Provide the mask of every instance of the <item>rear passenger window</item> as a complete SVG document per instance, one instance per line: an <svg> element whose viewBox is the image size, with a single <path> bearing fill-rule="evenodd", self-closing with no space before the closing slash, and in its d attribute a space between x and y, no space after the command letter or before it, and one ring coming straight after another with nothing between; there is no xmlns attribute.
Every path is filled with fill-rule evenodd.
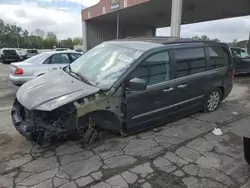
<svg viewBox="0 0 250 188"><path fill-rule="evenodd" d="M206 61L204 48L191 48L187 49L180 49L174 50L174 54L177 62L176 69L176 77L178 78L194 74L206 71Z"/></svg>
<svg viewBox="0 0 250 188"><path fill-rule="evenodd" d="M129 77L132 78L140 78L145 80L148 86L164 82L169 80L170 78L170 67L169 58L169 54L166 50L166 52L161 52L153 55L146 59L133 71L131 76Z"/></svg>
<svg viewBox="0 0 250 188"><path fill-rule="evenodd" d="M212 47L208 47L208 49L210 60L208 62L208 69L210 70L222 67L227 66L229 61L228 55L226 51L223 47L219 46L210 46Z"/></svg>

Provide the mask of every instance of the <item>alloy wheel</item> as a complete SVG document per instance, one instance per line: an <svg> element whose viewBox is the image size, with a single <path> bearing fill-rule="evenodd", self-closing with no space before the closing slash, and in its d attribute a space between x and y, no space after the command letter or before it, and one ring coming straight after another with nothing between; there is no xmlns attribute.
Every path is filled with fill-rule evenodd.
<svg viewBox="0 0 250 188"><path fill-rule="evenodd" d="M218 107L220 100L220 95L219 91L215 90L217 91L214 91L209 95L207 103L207 107L208 111L212 112L213 111Z"/></svg>

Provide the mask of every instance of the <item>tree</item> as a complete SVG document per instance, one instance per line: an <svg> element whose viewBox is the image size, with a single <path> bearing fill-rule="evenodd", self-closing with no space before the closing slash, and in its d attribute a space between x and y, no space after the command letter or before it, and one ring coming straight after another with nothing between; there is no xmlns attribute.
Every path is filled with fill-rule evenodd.
<svg viewBox="0 0 250 188"><path fill-rule="evenodd" d="M57 46L57 36L52 32L48 32L46 36L46 37L43 42L44 43L43 47L44 45L44 48L51 49L55 46Z"/></svg>
<svg viewBox="0 0 250 188"><path fill-rule="evenodd" d="M198 35L194 35L196 36L192 37L192 39L197 40L207 41L211 41L220 42L220 40L216 38L214 39L210 39L208 36L204 35L203 34L200 38Z"/></svg>
<svg viewBox="0 0 250 188"><path fill-rule="evenodd" d="M82 45L83 42L81 37L75 37L73 40L73 44L76 45Z"/></svg>
<svg viewBox="0 0 250 188"><path fill-rule="evenodd" d="M37 28L32 32L31 33L32 35L39 36L42 38L46 37L45 36L45 34L44 30L40 29L41 28Z"/></svg>
<svg viewBox="0 0 250 188"><path fill-rule="evenodd" d="M48 32L46 38L47 39L57 41L57 35L56 37L55 33L51 32Z"/></svg>
<svg viewBox="0 0 250 188"><path fill-rule="evenodd" d="M51 49L55 46L58 46L73 49L74 45L78 45L83 43L81 37L77 37L73 39L72 38L68 38L63 40L58 40L56 34L52 32L45 33L44 29L38 28L37 28L29 34L28 30L27 30L17 26L18 25L13 25L6 23L1 19L0 20L0 48L5 47L11 47L15 48L18 46L21 48L44 48Z"/></svg>
<svg viewBox="0 0 250 188"><path fill-rule="evenodd" d="M72 39L70 38L69 38L65 40L61 40L59 44L60 44L59 47L68 48L73 49L74 44L73 43Z"/></svg>
<svg viewBox="0 0 250 188"><path fill-rule="evenodd" d="M202 35L201 38L201 40L206 41L210 40L206 35Z"/></svg>

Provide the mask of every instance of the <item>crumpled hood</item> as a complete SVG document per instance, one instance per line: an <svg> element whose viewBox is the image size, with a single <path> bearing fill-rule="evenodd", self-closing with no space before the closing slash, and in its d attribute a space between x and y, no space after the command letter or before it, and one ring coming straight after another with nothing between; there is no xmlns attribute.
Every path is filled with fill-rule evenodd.
<svg viewBox="0 0 250 188"><path fill-rule="evenodd" d="M39 110L50 111L55 109L63 105L76 100L83 97L93 94L99 91L101 89L87 84L76 79L67 73L60 69L48 73L30 81L26 83L20 87L17 93L17 100L26 108L30 110L34 109Z"/></svg>

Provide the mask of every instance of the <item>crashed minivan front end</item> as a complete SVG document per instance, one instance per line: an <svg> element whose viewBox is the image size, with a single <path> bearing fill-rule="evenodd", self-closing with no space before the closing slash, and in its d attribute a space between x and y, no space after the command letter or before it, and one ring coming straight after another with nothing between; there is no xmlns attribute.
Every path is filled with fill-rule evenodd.
<svg viewBox="0 0 250 188"><path fill-rule="evenodd" d="M75 129L71 126L76 124L76 111L75 107L71 104L66 105L52 111L29 110L19 103L17 99L15 99L13 107L11 112L12 118L13 123L18 132L24 136L29 140L35 141L41 144L45 140L51 141L58 140L62 140L67 139L70 135L75 133Z"/></svg>
<svg viewBox="0 0 250 188"><path fill-rule="evenodd" d="M73 139L73 140L84 137L86 132L89 127L89 120L87 114L93 111L102 111L110 108L110 104L107 99L106 95L97 93L98 94L91 95L62 106L51 111L33 110L29 110L19 103L19 102L16 98L11 112L13 124L20 134L24 136L29 140L34 141L38 143L43 143L44 140L51 142L59 140L66 140ZM105 121L102 126L106 126ZM108 129L110 128L106 127Z"/></svg>
<svg viewBox="0 0 250 188"><path fill-rule="evenodd" d="M109 110L112 105L107 95L97 87L91 86L76 79L62 70L57 70L26 83L18 90L16 99L15 99L11 113L13 123L18 132L30 140L42 143L45 140L50 141L61 140L76 139L84 135L88 128L88 122L89 120L87 116L90 112L102 111ZM57 79L49 80L52 76Z"/></svg>

